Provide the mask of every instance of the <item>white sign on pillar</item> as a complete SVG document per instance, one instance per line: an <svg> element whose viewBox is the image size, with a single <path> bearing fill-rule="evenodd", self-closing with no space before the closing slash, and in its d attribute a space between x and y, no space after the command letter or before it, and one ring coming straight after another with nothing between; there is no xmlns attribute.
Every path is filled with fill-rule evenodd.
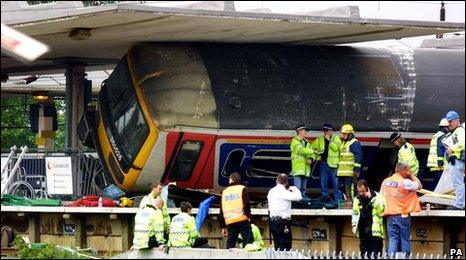
<svg viewBox="0 0 466 260"><path fill-rule="evenodd" d="M62 195L69 194L73 194L72 168L71 157L46 157L45 160L46 166L47 188L47 192L50 194L58 194Z"/></svg>

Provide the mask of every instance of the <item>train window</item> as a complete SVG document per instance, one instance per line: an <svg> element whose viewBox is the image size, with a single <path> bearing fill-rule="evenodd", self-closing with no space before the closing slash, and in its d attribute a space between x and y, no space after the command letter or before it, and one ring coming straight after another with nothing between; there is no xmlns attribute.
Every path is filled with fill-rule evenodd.
<svg viewBox="0 0 466 260"><path fill-rule="evenodd" d="M246 153L245 150L241 149L234 149L229 153L226 161L222 170L221 174L226 177L229 177L230 173L237 172L241 173L241 166L243 162Z"/></svg>
<svg viewBox="0 0 466 260"><path fill-rule="evenodd" d="M270 177L275 178L278 174L283 173L288 174L291 170L291 154L290 150L259 150L254 153L251 159L250 165L247 171L247 175L250 177Z"/></svg>
<svg viewBox="0 0 466 260"><path fill-rule="evenodd" d="M172 172L168 180L175 181L188 181L192 174L197 161L204 142L196 141L184 141L175 161Z"/></svg>
<svg viewBox="0 0 466 260"><path fill-rule="evenodd" d="M111 130L112 131L108 134L114 136L109 138L114 140L115 145L113 149L119 149L114 153L122 155L118 160L122 163L122 167L125 171L128 170L146 139L149 133L149 128L144 117L133 87L126 59L122 59L111 75L106 81L105 86L102 90L102 95L103 109Z"/></svg>

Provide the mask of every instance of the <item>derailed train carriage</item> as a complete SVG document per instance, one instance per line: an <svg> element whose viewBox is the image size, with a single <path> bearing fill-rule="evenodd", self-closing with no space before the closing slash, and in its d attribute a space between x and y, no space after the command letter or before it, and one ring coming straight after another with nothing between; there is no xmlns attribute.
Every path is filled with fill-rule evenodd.
<svg viewBox="0 0 466 260"><path fill-rule="evenodd" d="M392 131L400 131L415 146L420 165L420 176L428 183L429 177L426 162L429 143L439 121L448 110L456 110L464 118L464 49L387 49L340 46L290 46L274 44L172 43L140 43L129 50L103 85L99 97L95 123L94 142L105 168L105 175L98 181L103 187L112 184L126 192L144 192L151 181L176 182L179 187L206 189L218 189L227 185L229 173L239 171L252 191L261 192L274 185L276 174L289 173L291 169L289 145L296 125L303 123L313 129L308 135L311 140L322 134L320 130L322 124L328 122L339 128L345 122L355 126L356 136L363 144L363 175L376 187L388 173L392 146L387 139ZM317 168L307 188L320 188Z"/></svg>

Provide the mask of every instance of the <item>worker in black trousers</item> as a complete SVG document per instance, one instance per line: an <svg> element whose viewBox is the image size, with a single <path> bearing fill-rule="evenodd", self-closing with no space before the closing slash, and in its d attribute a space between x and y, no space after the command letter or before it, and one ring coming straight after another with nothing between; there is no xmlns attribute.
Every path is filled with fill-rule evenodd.
<svg viewBox="0 0 466 260"><path fill-rule="evenodd" d="M277 185L269 191L267 198L269 207L269 214L270 218L269 223L270 229L274 242L274 246L275 250L291 250L292 244L291 219L291 201L298 201L303 198L299 189L293 186L289 187L288 180L288 176L285 174L280 174L277 178Z"/></svg>

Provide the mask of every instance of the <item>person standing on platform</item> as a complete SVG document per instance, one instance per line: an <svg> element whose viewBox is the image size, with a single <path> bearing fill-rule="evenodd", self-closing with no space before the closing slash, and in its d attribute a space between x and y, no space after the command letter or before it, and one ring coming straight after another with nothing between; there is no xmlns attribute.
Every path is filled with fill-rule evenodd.
<svg viewBox="0 0 466 260"><path fill-rule="evenodd" d="M411 171L411 166L405 162L398 162L395 168L395 173L383 181L380 192L384 197L386 201L386 205L384 215L387 219L388 247L387 253L392 256L401 250L405 255L405 256L411 254L410 237L411 218L409 214L421 211L420 203L416 191L422 188L421 182L419 180Z"/></svg>
<svg viewBox="0 0 466 260"><path fill-rule="evenodd" d="M290 145L291 155L291 162L292 166L291 175L293 178L294 185L300 190L303 197L305 197L307 183L311 173L311 168L310 166L312 162L314 153L308 141L305 137L307 132L306 133L306 128L303 124L296 127L296 136L292 140Z"/></svg>
<svg viewBox="0 0 466 260"><path fill-rule="evenodd" d="M438 183L447 163L445 155L446 150L444 145L443 145L442 141L449 132L449 124L447 118L442 118L439 123L439 129L436 134L432 138L430 144L429 153L427 161L427 167L429 167L430 173L433 177L434 181L431 187L426 187L426 189L433 191Z"/></svg>
<svg viewBox="0 0 466 260"><path fill-rule="evenodd" d="M322 189L322 196L329 196L329 181L334 193L335 200L342 200L342 195L338 188L337 174L337 170L339 161L340 149L342 143L338 135L333 135L333 128L331 124L325 123L322 128L323 132L323 136L318 137L311 145L316 154L316 159L319 163L319 168L321 185Z"/></svg>
<svg viewBox="0 0 466 260"><path fill-rule="evenodd" d="M353 200L352 225L352 230L360 240L360 249L361 255L367 259L365 256L367 253L367 257L376 256L382 253L384 232L383 221L383 215L385 208L385 198L380 194L370 189L366 180L359 180L356 185L358 194Z"/></svg>
<svg viewBox="0 0 466 260"><path fill-rule="evenodd" d="M464 178L465 174L464 163L465 141L465 129L461 124L459 116L457 112L453 111L449 111L446 115L446 117L449 123L449 127L451 134L452 145L448 147L446 152L448 156L448 166L451 170L453 181L453 185L455 192L455 199L453 205L448 209L460 210L464 210L465 202L465 187Z"/></svg>
<svg viewBox="0 0 466 260"><path fill-rule="evenodd" d="M403 162L407 163L410 167L411 173L417 176L419 169L419 163L416 155L414 146L405 140L400 133L394 132L390 137L390 142L394 144L398 149L395 156L393 156L392 161L392 165L396 165L399 162Z"/></svg>
<svg viewBox="0 0 466 260"><path fill-rule="evenodd" d="M354 130L353 126L349 124L345 124L340 129L342 144L340 148L340 153L338 171L337 169L338 184L341 190L345 195L345 199L347 204L351 204L355 192L354 191L356 182L361 172L362 160L363 155L361 145L359 141L355 138L354 134Z"/></svg>
<svg viewBox="0 0 466 260"><path fill-rule="evenodd" d="M250 221L251 217L251 212L248 192L246 187L241 184L241 175L237 172L230 174L229 181L229 186L222 192L220 209L220 225L222 228L222 236L228 236L226 249L237 247L236 246L239 234L242 236L244 245L253 243L253 238Z"/></svg>
<svg viewBox="0 0 466 260"><path fill-rule="evenodd" d="M291 186L290 188L288 181L288 176L285 174L279 174L277 177L276 186L269 191L267 196L269 208L269 226L274 243L275 250L290 250L292 246L291 217L292 210L291 209L291 201L300 201L302 197L301 193L297 187Z"/></svg>

